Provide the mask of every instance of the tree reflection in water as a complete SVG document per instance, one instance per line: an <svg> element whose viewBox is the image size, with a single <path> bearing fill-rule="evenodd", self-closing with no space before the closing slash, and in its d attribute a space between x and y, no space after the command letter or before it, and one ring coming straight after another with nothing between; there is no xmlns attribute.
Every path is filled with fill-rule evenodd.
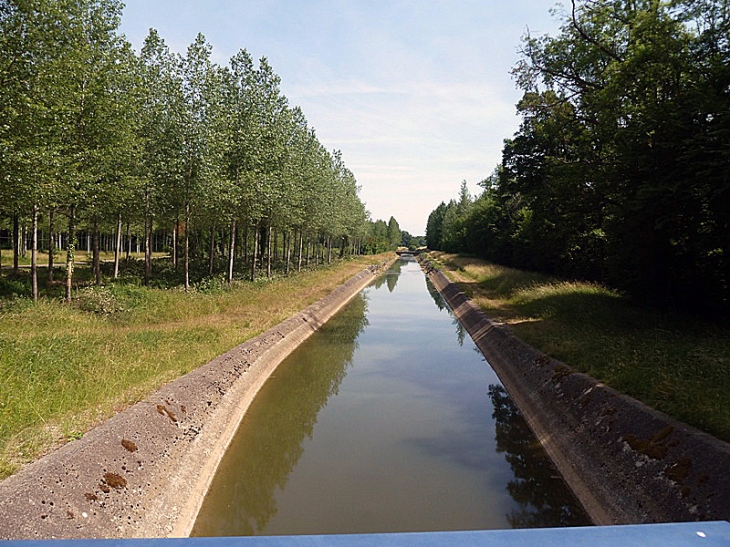
<svg viewBox="0 0 730 547"><path fill-rule="evenodd" d="M449 309L443 296L436 288L430 280L426 276L425 278L428 292L434 301L439 310Z"/></svg>
<svg viewBox="0 0 730 547"><path fill-rule="evenodd" d="M530 429L525 420L504 387L500 385L490 384L488 391L494 407L493 416L495 420L497 451L503 452L516 477L507 484L507 489L512 498L519 504L520 509L506 516L512 528L530 528L564 526L583 526L592 524L585 512L568 488Z"/></svg>
<svg viewBox="0 0 730 547"><path fill-rule="evenodd" d="M327 323L278 367L275 373L256 397L220 465L195 523L191 536L243 536L260 534L277 511L276 491L283 488L303 452L303 441L312 435L319 411L326 405L329 398L336 393L351 364L357 344L356 339L367 325L367 298L361 292L344 310ZM316 352L309 349L312 344L320 344Z"/></svg>
<svg viewBox="0 0 730 547"><path fill-rule="evenodd" d="M452 318L452 322L455 328L459 346L463 346L467 332L461 322L457 319L441 294L426 276L426 282L428 291L440 311L446 309ZM476 352L480 352L477 348Z"/></svg>
<svg viewBox="0 0 730 547"><path fill-rule="evenodd" d="M384 284L386 284L390 293L392 293L397 285L401 272L403 264L409 261L408 259L402 259L402 258L395 261L384 274L380 276L374 281L373 285L378 289Z"/></svg>

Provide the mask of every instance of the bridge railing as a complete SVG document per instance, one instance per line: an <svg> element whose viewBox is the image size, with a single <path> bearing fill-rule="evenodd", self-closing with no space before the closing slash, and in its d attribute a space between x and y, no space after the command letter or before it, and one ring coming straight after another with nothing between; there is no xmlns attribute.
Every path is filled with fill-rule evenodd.
<svg viewBox="0 0 730 547"><path fill-rule="evenodd" d="M604 547L730 547L730 523L725 521L709 522L570 528L410 533L301 536L234 537L169 539L95 540L41 540L0 542L1 547L248 547L411 547L462 547L568 547L579 546Z"/></svg>

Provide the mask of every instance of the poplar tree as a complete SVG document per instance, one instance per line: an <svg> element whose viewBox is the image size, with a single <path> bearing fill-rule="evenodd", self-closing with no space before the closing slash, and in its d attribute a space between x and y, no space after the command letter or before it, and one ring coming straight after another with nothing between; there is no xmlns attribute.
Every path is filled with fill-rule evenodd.
<svg viewBox="0 0 730 547"><path fill-rule="evenodd" d="M6 212L13 217L13 251L16 270L18 262L18 231L21 214L30 214L32 219L31 293L34 301L38 296L36 252L39 208L51 192L54 161L58 151L52 126L54 111L60 106L53 103L53 88L57 81L54 67L62 53L58 47L63 33L52 24L54 19L64 17L56 2L25 1L0 2L0 121L0 181L0 196Z"/></svg>
<svg viewBox="0 0 730 547"><path fill-rule="evenodd" d="M152 246L155 230L173 228L173 263L177 262L177 232L182 219L185 287L190 287L190 260L201 256L201 229L209 233L209 273L213 273L223 226L227 225L228 282L233 278L236 236L240 224L255 231L251 277L255 279L257 263L266 264L267 276L272 274L275 247L281 246L288 272L298 233L299 263L301 267L305 239L326 245L330 253L338 241L342 250L367 217L353 174L345 167L340 154L325 151L299 108L290 108L280 89L280 79L264 57L256 67L245 49L232 59L229 67L222 68L211 61L212 47L199 35L184 55L173 55L156 31L150 31L138 59L118 31L122 5L118 0L10 0L0 3L0 216L13 220L16 265L20 230L31 226L32 294L37 299L37 231L40 220L47 220L52 243L56 214L67 215L66 300L71 300L77 227L93 235L93 268L97 284L101 282L100 245L114 231L114 278L118 275L123 224L127 225L128 248L131 244L130 225L144 224L145 282L152 280ZM49 280L52 274L52 253L49 259Z"/></svg>
<svg viewBox="0 0 730 547"><path fill-rule="evenodd" d="M180 58L180 72L182 83L182 94L184 105L180 127L182 138L182 168L179 192L182 210L185 219L183 251L184 255L184 284L186 291L190 286L190 247L191 225L194 209L201 207L207 197L211 182L219 175L216 171L219 165L215 158L220 144L216 138L215 124L217 93L220 88L220 75L211 60L212 49L202 34L198 34L195 40L188 48L185 56Z"/></svg>

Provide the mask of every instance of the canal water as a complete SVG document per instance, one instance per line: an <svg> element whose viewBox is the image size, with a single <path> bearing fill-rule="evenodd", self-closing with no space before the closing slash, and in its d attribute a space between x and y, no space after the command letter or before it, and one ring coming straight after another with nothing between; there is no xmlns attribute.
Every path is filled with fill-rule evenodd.
<svg viewBox="0 0 730 547"><path fill-rule="evenodd" d="M414 260L400 259L387 273L372 284L282 363L260 392L243 421L215 477L192 532L196 536L364 533L569 526L586 525L590 522L531 433L498 378Z"/></svg>

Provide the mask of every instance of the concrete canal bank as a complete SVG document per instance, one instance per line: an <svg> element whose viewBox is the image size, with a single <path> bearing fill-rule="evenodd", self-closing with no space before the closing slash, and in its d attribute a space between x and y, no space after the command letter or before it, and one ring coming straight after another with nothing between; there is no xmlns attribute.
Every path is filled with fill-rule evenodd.
<svg viewBox="0 0 730 547"><path fill-rule="evenodd" d="M261 335L235 348L166 386L73 442L22 469L19 473L0 482L0 539L105 538L187 536L220 460L256 394L281 361L376 277L382 269L373 267L363 271L321 300Z"/></svg>
<svg viewBox="0 0 730 547"><path fill-rule="evenodd" d="M730 520L730 445L652 409L547 356L516 338L507 327L493 322L441 272L424 264L430 280L443 296L495 371L568 484L596 524L626 524L707 520Z"/></svg>

